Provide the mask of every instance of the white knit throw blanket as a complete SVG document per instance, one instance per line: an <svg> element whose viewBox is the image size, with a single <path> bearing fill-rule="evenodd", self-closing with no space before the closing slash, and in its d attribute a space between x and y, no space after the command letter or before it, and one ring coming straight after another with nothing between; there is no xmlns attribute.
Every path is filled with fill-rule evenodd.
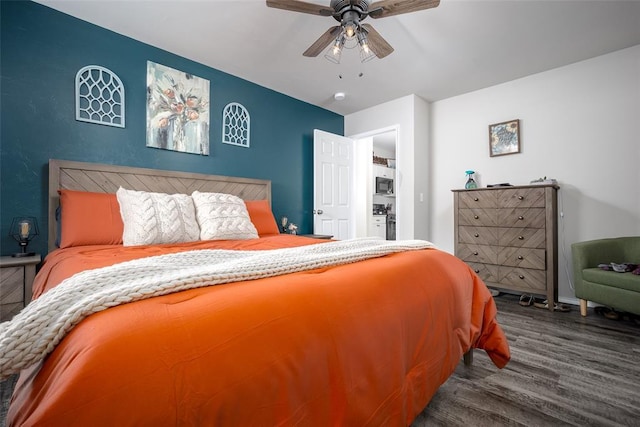
<svg viewBox="0 0 640 427"><path fill-rule="evenodd" d="M63 338L74 326L89 315L117 305L190 289L219 284L269 277L324 267L351 263L402 251L423 249L434 247L430 242L417 240L397 241L387 241L376 239L353 239L285 249L244 251L224 250L197 250L138 259L102 268L80 272L67 279L32 302L9 322L0 323L0 380L43 359Z"/></svg>

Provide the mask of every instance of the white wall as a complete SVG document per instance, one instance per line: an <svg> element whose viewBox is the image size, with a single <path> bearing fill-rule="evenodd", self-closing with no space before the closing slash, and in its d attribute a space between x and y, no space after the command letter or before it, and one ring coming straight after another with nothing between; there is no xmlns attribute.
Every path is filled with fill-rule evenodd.
<svg viewBox="0 0 640 427"><path fill-rule="evenodd" d="M429 167L430 181L429 239L442 249L453 252L453 196L450 190L464 187L466 169L474 169L480 186L495 183L527 184L534 179L545 176L559 180L559 211L564 214L559 218L559 297L565 301L574 301L574 293L570 286L571 268L571 243L605 237L640 235L640 62L640 45L624 50L431 104L431 147ZM488 125L511 119L521 119L521 153L497 157L489 157ZM602 260L622 262L626 260Z"/></svg>
<svg viewBox="0 0 640 427"><path fill-rule="evenodd" d="M395 150L386 149L382 147L376 145L374 140L373 145L373 154L376 156L385 158L390 159L395 159L396 155Z"/></svg>
<svg viewBox="0 0 640 427"><path fill-rule="evenodd" d="M397 239L427 238L428 221L427 216L427 168L422 167L428 163L429 135L428 126L429 106L427 102L413 94L405 97L345 116L345 135L350 137L364 134L375 130L393 127L398 127L398 139L396 157L397 176L396 180L397 210ZM424 192L424 201L420 202L417 190ZM416 170L419 165L421 170Z"/></svg>

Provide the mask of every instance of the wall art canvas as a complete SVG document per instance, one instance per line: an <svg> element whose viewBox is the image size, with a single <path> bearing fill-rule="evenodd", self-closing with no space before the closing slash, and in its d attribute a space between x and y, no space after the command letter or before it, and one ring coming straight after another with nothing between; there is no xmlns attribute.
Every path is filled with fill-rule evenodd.
<svg viewBox="0 0 640 427"><path fill-rule="evenodd" d="M519 119L516 119L505 122L489 125L489 133L490 157L518 153L520 152L520 140Z"/></svg>
<svg viewBox="0 0 640 427"><path fill-rule="evenodd" d="M148 61L147 66L147 138L146 145L150 147L204 155L209 155L209 107L210 103L209 94L210 85L208 80L158 64Z"/></svg>

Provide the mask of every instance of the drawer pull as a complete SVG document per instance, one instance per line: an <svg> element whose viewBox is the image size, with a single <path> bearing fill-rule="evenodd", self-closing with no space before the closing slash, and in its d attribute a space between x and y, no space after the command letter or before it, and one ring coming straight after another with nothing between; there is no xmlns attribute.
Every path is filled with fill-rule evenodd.
<svg viewBox="0 0 640 427"><path fill-rule="evenodd" d="M475 232L474 237L478 238L480 236L478 235L480 234L476 233Z"/></svg>
<svg viewBox="0 0 640 427"><path fill-rule="evenodd" d="M475 269L474 271L477 275L480 271L479 269Z"/></svg>
<svg viewBox="0 0 640 427"><path fill-rule="evenodd" d="M477 253L479 252L475 251L474 250L473 255L477 256L479 254Z"/></svg>
<svg viewBox="0 0 640 427"><path fill-rule="evenodd" d="M519 241L520 240L523 240L525 238L522 236L518 236Z"/></svg>
<svg viewBox="0 0 640 427"><path fill-rule="evenodd" d="M474 219L479 219L479 216L478 215L474 215Z"/></svg>
<svg viewBox="0 0 640 427"><path fill-rule="evenodd" d="M518 200L523 200L524 198L524 197L520 195L519 197L518 195Z"/></svg>
<svg viewBox="0 0 640 427"><path fill-rule="evenodd" d="M523 280L524 280L525 276L524 278L524 275L519 275L519 278Z"/></svg>
<svg viewBox="0 0 640 427"><path fill-rule="evenodd" d="M518 216L518 220L524 220L524 217L522 216Z"/></svg>
<svg viewBox="0 0 640 427"><path fill-rule="evenodd" d="M479 201L478 197L474 197L473 200L477 202L478 201Z"/></svg>
<svg viewBox="0 0 640 427"><path fill-rule="evenodd" d="M516 258L519 260L523 260L523 256L520 255Z"/></svg>

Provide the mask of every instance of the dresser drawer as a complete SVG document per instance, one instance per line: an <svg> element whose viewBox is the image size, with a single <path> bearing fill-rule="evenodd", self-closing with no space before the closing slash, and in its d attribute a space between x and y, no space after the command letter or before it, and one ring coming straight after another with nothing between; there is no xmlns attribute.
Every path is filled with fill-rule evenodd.
<svg viewBox="0 0 640 427"><path fill-rule="evenodd" d="M458 202L460 208L498 208L498 194L494 191L468 191L458 193Z"/></svg>
<svg viewBox="0 0 640 427"><path fill-rule="evenodd" d="M0 322L9 320L23 308L24 294L24 267L19 266L13 267L0 268Z"/></svg>
<svg viewBox="0 0 640 427"><path fill-rule="evenodd" d="M498 283L508 287L528 291L542 293L546 292L546 273L542 270L536 270L521 268L513 268L501 266L498 269Z"/></svg>
<svg viewBox="0 0 640 427"><path fill-rule="evenodd" d="M498 209L479 208L474 209L459 209L458 214L458 221L459 225L468 225L477 226L496 227L498 224Z"/></svg>
<svg viewBox="0 0 640 427"><path fill-rule="evenodd" d="M22 304L24 296L24 267L18 266L20 267L9 267L0 269L0 305L19 303Z"/></svg>
<svg viewBox="0 0 640 427"><path fill-rule="evenodd" d="M32 285L35 275L35 267L41 260L40 255L19 257L5 256L0 257L0 322L8 321L24 307L31 299Z"/></svg>
<svg viewBox="0 0 640 427"><path fill-rule="evenodd" d="M545 270L546 269L545 254L545 250L543 249L520 248L514 247L504 247L499 250L497 257L498 264L508 266Z"/></svg>
<svg viewBox="0 0 640 427"><path fill-rule="evenodd" d="M8 304L0 304L0 322L8 321L22 310L23 306L22 300L21 302Z"/></svg>
<svg viewBox="0 0 640 427"><path fill-rule="evenodd" d="M498 266L496 265L479 263L469 262L468 264L472 269L485 283L494 282L494 283L498 282L499 277L498 274Z"/></svg>
<svg viewBox="0 0 640 427"><path fill-rule="evenodd" d="M499 237L499 228L493 227L460 226L458 229L458 242L461 243L481 244L488 245L498 245Z"/></svg>
<svg viewBox="0 0 640 427"><path fill-rule="evenodd" d="M459 244L457 249L456 256L465 261L470 263L473 262L489 264L497 264L497 252L495 246L467 244Z"/></svg>
<svg viewBox="0 0 640 427"><path fill-rule="evenodd" d="M516 189L506 189L497 191L498 202L498 206L502 208L505 207L545 207L545 188L518 188Z"/></svg>
<svg viewBox="0 0 640 427"><path fill-rule="evenodd" d="M509 227L517 227L521 228L525 227L536 228L545 228L545 208L504 208L498 210L498 218L497 220L500 226Z"/></svg>
<svg viewBox="0 0 640 427"><path fill-rule="evenodd" d="M498 245L501 246L539 248L543 249L546 245L546 230L543 228L498 228Z"/></svg>

